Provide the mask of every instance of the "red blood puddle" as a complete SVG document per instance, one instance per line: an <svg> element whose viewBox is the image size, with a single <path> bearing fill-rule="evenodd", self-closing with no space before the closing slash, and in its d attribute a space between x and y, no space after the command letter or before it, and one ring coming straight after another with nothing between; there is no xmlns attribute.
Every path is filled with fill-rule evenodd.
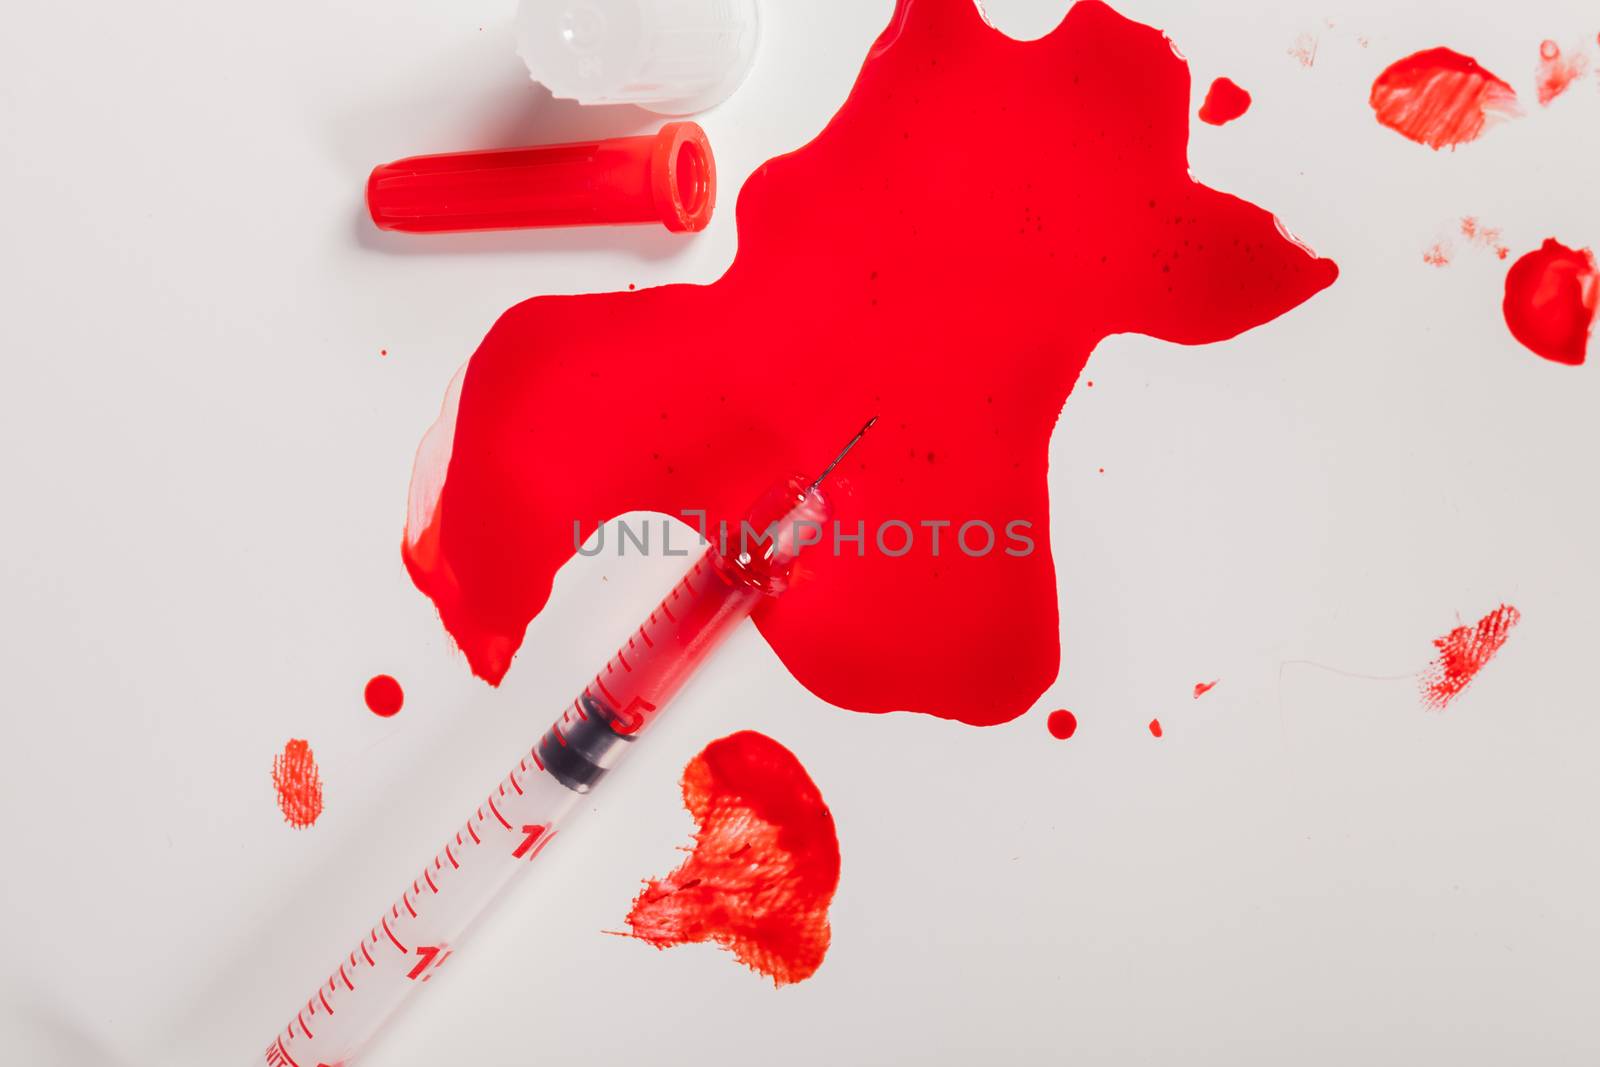
<svg viewBox="0 0 1600 1067"><path fill-rule="evenodd" d="M827 915L839 879L840 857L833 819L819 791L793 754L769 737L744 730L711 743L686 766L682 781L684 800L698 827L691 856L676 870L661 880L650 880L635 899L627 919L633 935L659 948L712 941L731 951L738 960L780 986L808 979L822 963L832 937Z"/></svg>
<svg viewBox="0 0 1600 1067"><path fill-rule="evenodd" d="M307 741L293 738L285 744L284 751L273 759L272 779L279 807L288 823L297 830L312 826L323 810L322 785L313 753Z"/></svg>
<svg viewBox="0 0 1600 1067"><path fill-rule="evenodd" d="M1050 713L1047 719L1047 727L1052 736L1061 740L1069 739L1074 735L1078 724L1075 716L1070 710L1060 709Z"/></svg>
<svg viewBox="0 0 1600 1067"><path fill-rule="evenodd" d="M364 690L364 698L368 707L373 713L382 717L391 717L401 710L404 700L403 689L396 679L388 675L377 675L368 681Z"/></svg>
<svg viewBox="0 0 1600 1067"><path fill-rule="evenodd" d="M1435 710L1442 710L1463 691L1506 642L1510 629L1520 621L1520 613L1512 606L1502 605L1471 626L1460 626L1433 642L1438 654L1420 678L1424 705Z"/></svg>
<svg viewBox="0 0 1600 1067"><path fill-rule="evenodd" d="M1583 364L1600 294L1600 271L1590 249L1571 249L1550 238L1538 249L1523 255L1511 265L1506 277L1503 313L1512 335L1529 350L1553 362L1571 365Z"/></svg>
<svg viewBox="0 0 1600 1067"><path fill-rule="evenodd" d="M1200 120L1212 125L1220 126L1241 116L1248 110L1251 102L1251 95L1225 76L1214 80L1198 113Z"/></svg>
<svg viewBox="0 0 1600 1067"><path fill-rule="evenodd" d="M574 554L574 520L585 538L605 519L633 510L703 509L710 529L739 522L750 503L790 472L815 472L869 414L882 420L831 483L840 532L866 531L864 551L812 549L809 578L756 616L759 629L796 679L825 701L860 712L915 711L987 726L1022 715L1058 675L1059 635L1046 480L1048 441L1081 369L1100 338L1132 331L1191 346L1226 339L1285 313L1335 281L1338 268L1290 238L1271 212L1193 181L1188 172L1190 73L1168 38L1091 0L1073 5L1058 28L1037 41L1014 41L988 24L971 0L901 0L841 110L811 144L759 167L738 197L739 253L716 283L529 300L508 311L486 335L419 451L403 548L407 566L480 677L497 684L549 595L554 572ZM891 558L873 548L874 532L890 521L908 522L918 535L908 554ZM1001 547L973 558L954 544L959 526L988 522ZM1010 522L1031 522L1029 554L1005 554ZM935 550L927 522L951 522Z"/></svg>
<svg viewBox="0 0 1600 1067"><path fill-rule="evenodd" d="M1475 60L1444 47L1422 51L1391 64L1374 82L1369 99L1379 122L1410 139L1436 149L1455 146L1477 139L1492 122L1518 114L1516 93L1509 85L1480 66Z"/></svg>
<svg viewBox="0 0 1600 1067"><path fill-rule="evenodd" d="M1163 729L1159 719L1152 719L1148 725L1149 731L1154 738L1161 738L1163 735Z"/></svg>
<svg viewBox="0 0 1600 1067"><path fill-rule="evenodd" d="M1579 51L1564 56L1558 44L1552 40L1544 40L1540 47L1540 61L1536 75L1538 100L1541 105L1547 105L1569 88L1573 82L1582 77L1587 68L1587 58Z"/></svg>
<svg viewBox="0 0 1600 1067"><path fill-rule="evenodd" d="M1217 685L1220 679L1208 682L1196 683L1193 689L1193 698L1198 699Z"/></svg>

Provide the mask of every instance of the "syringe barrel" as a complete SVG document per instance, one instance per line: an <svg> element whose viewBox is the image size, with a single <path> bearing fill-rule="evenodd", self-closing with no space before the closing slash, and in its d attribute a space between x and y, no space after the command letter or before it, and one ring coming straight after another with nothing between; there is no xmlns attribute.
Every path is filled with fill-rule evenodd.
<svg viewBox="0 0 1600 1067"><path fill-rule="evenodd" d="M468 929L517 873L542 851L580 801L625 754L704 660L760 602L785 590L801 550L819 541L829 509L816 488L794 478L770 491L724 543L719 529L712 544L544 735L433 858L266 1049L264 1062L272 1067L348 1064L415 988L430 980Z"/></svg>
<svg viewBox="0 0 1600 1067"><path fill-rule="evenodd" d="M765 598L778 595L788 586L795 561L807 545L819 541L828 506L816 489L792 479L768 491L737 530L717 531L713 543L545 734L536 750L548 772L573 791L586 794L623 755L711 652Z"/></svg>

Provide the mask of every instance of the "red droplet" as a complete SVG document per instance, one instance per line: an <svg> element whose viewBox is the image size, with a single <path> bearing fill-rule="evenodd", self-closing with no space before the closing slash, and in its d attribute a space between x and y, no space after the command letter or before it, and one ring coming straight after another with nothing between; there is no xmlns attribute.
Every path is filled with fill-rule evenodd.
<svg viewBox="0 0 1600 1067"><path fill-rule="evenodd" d="M387 348L383 349L380 349L380 356L385 358L388 354Z"/></svg>
<svg viewBox="0 0 1600 1067"><path fill-rule="evenodd" d="M1438 654L1421 677L1423 701L1428 708L1442 710L1469 685L1472 680L1505 644L1511 628L1520 621L1520 613L1512 606L1502 605L1478 621L1474 626L1460 626L1433 642Z"/></svg>
<svg viewBox="0 0 1600 1067"><path fill-rule="evenodd" d="M1550 238L1538 249L1518 258L1507 272L1503 305L1504 317L1513 336L1532 352L1557 363L1576 365L1584 363L1588 339L1596 316L1597 299L1600 295L1600 271L1590 249L1571 249Z"/></svg>
<svg viewBox="0 0 1600 1067"><path fill-rule="evenodd" d="M550 592L554 572L574 554L574 521L586 538L601 520L635 510L703 510L708 528L738 527L746 508L777 480L820 468L870 414L883 418L830 484L840 530L867 529L865 555L818 546L806 557L807 576L755 618L762 633L799 682L834 705L861 711L911 710L983 725L1008 721L1030 709L1059 673L1059 626L1046 480L1048 444L1069 393L1099 339L1128 331L1191 345L1225 339L1283 314L1333 282L1338 269L1288 237L1270 212L1192 180L1187 167L1189 68L1163 35L1090 0L1072 5L1059 28L1035 41L1017 41L988 24L972 0L902 0L839 113L810 144L758 167L739 195L737 259L714 284L532 299L512 309L489 331L420 451L404 544L406 564L479 676L498 683ZM956 527L944 530L937 555L922 521L989 523L1001 548L974 558L955 548ZM907 554L891 558L876 549L873 532L889 521L909 522L918 536ZM1005 555L1007 524L1027 521L1035 548L1020 557ZM961 151L952 155L951 122L959 122Z"/></svg>
<svg viewBox="0 0 1600 1067"><path fill-rule="evenodd" d="M1203 121L1212 125L1220 126L1241 116L1247 111L1251 103L1251 95L1227 77L1219 77L1213 81L1197 116Z"/></svg>
<svg viewBox="0 0 1600 1067"><path fill-rule="evenodd" d="M838 883L840 859L833 818L818 789L791 752L767 736L745 730L711 743L686 766L682 781L685 804L698 825L693 851L679 868L660 880L649 880L634 901L626 920L634 936L661 948L710 940L729 950L741 962L782 986L809 978L822 963L832 937L827 912Z"/></svg>
<svg viewBox="0 0 1600 1067"><path fill-rule="evenodd" d="M1374 82L1368 99L1380 123L1413 140L1433 148L1451 147L1475 140L1492 122L1518 114L1516 92L1506 83L1480 66L1475 60L1447 48L1439 47L1416 53L1389 66Z"/></svg>
<svg viewBox="0 0 1600 1067"><path fill-rule="evenodd" d="M1072 737L1077 728L1077 719L1071 711L1064 709L1060 709L1050 713L1047 719L1047 728L1054 738L1064 740Z"/></svg>
<svg viewBox="0 0 1600 1067"><path fill-rule="evenodd" d="M296 829L310 827L323 811L322 785L314 756L307 741L298 739L288 741L282 753L273 759L272 778L279 807L288 823Z"/></svg>
<svg viewBox="0 0 1600 1067"><path fill-rule="evenodd" d="M366 704L373 713L383 717L391 717L401 710L404 700L403 689L396 679L388 675L380 674L369 680L365 687L364 696Z"/></svg>
<svg viewBox="0 0 1600 1067"><path fill-rule="evenodd" d="M1217 685L1220 679L1208 682L1196 683L1193 689L1193 698L1198 699Z"/></svg>
<svg viewBox="0 0 1600 1067"><path fill-rule="evenodd" d="M1538 99L1541 105L1548 105L1584 74L1587 68L1587 58L1579 51L1575 51L1569 56L1564 56L1556 41L1546 40L1540 44L1540 59L1536 79Z"/></svg>
<svg viewBox="0 0 1600 1067"><path fill-rule="evenodd" d="M1163 730L1159 719L1152 719L1148 725L1149 732L1156 738L1161 738L1163 735Z"/></svg>

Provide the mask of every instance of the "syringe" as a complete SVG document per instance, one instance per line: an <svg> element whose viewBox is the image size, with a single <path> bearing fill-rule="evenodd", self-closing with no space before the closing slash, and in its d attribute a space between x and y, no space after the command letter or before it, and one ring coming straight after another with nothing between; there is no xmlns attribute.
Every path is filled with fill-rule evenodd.
<svg viewBox="0 0 1600 1067"><path fill-rule="evenodd" d="M551 842L563 820L635 744L641 734L712 651L760 602L787 589L799 553L822 540L822 527L830 512L819 485L873 424L870 419L814 481L792 478L767 492L738 530L721 534L542 737L435 856L267 1047L264 1061L273 1067L339 1067L350 1062L414 990L433 978L466 931L511 879Z"/></svg>

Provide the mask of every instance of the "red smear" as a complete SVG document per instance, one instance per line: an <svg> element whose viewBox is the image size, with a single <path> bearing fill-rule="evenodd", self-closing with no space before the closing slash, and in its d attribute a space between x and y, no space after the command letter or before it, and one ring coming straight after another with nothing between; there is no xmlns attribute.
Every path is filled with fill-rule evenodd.
<svg viewBox="0 0 1600 1067"><path fill-rule="evenodd" d="M1148 725L1149 732L1156 738L1161 738L1163 735L1163 729L1159 719L1152 719Z"/></svg>
<svg viewBox="0 0 1600 1067"><path fill-rule="evenodd" d="M1597 298L1600 294L1600 275L1593 253L1588 249L1573 250L1550 238L1538 249L1519 258L1507 272L1503 311L1512 335L1532 352L1557 363L1576 365L1584 363L1589 335L1596 316Z"/></svg>
<svg viewBox="0 0 1600 1067"><path fill-rule="evenodd" d="M1072 737L1077 728L1077 720L1074 714L1068 710L1062 709L1051 712L1047 719L1047 728L1054 738L1064 740Z"/></svg>
<svg viewBox="0 0 1600 1067"><path fill-rule="evenodd" d="M1587 59L1580 51L1565 57L1558 45L1554 40L1544 40L1540 47L1540 61L1536 77L1538 100L1541 105L1548 105L1583 75L1587 68Z"/></svg>
<svg viewBox="0 0 1600 1067"><path fill-rule="evenodd" d="M1433 640L1439 654L1420 678L1424 704L1434 710L1442 710L1463 691L1506 642L1510 629L1520 621L1520 613L1512 606L1502 605L1478 621L1475 626L1459 626L1443 637Z"/></svg>
<svg viewBox="0 0 1600 1067"><path fill-rule="evenodd" d="M286 743L283 753L273 759L272 778L279 806L288 824L297 829L310 827L323 811L322 785L313 753L305 740L293 739Z"/></svg>
<svg viewBox="0 0 1600 1067"><path fill-rule="evenodd" d="M1460 225L1461 232L1472 244L1492 250L1502 261L1508 257L1510 249L1503 242L1502 229L1483 225L1475 216L1462 217Z"/></svg>
<svg viewBox="0 0 1600 1067"><path fill-rule="evenodd" d="M820 967L832 938L827 913L839 879L840 857L833 819L817 788L793 754L766 735L746 730L711 743L686 766L682 781L685 804L698 825L693 851L681 866L661 880L649 880L634 901L627 922L634 936L661 948L696 942L714 942L729 950L741 962L781 986L807 979Z"/></svg>
<svg viewBox="0 0 1600 1067"><path fill-rule="evenodd" d="M1447 266L1450 262L1450 247L1448 242L1437 242L1424 252L1422 257L1424 262L1437 267Z"/></svg>
<svg viewBox="0 0 1600 1067"><path fill-rule="evenodd" d="M1212 125L1220 126L1241 116L1248 110L1251 102L1250 94L1226 77L1219 77L1213 81L1198 114L1200 120Z"/></svg>
<svg viewBox="0 0 1600 1067"><path fill-rule="evenodd" d="M1220 679L1209 682L1196 683L1193 689L1193 698L1198 699L1217 685Z"/></svg>
<svg viewBox="0 0 1600 1067"><path fill-rule="evenodd" d="M1015 41L987 24L971 0L902 0L840 112L811 144L756 169L738 200L739 254L716 283L532 299L507 312L486 336L419 452L404 547L406 564L481 678L498 683L574 547L574 519L588 536L602 520L633 510L704 509L711 530L726 519L735 531L747 505L785 474L816 471L868 415L882 420L830 482L841 531L868 530L864 555L818 547L806 558L812 575L756 617L761 631L796 679L827 702L858 711L911 710L988 726L1022 715L1057 677L1059 628L1046 481L1048 439L1091 350L1103 336L1131 331L1190 345L1222 340L1281 315L1333 282L1338 269L1289 238L1269 211L1192 181L1187 170L1189 70L1166 37L1091 0L1072 5L1059 28L1037 41ZM989 522L1003 547L1008 522L1030 522L1031 554L966 556L945 528L937 556L924 521ZM875 549L872 532L891 519L912 524L918 535L909 554L893 559Z"/></svg>
<svg viewBox="0 0 1600 1067"><path fill-rule="evenodd" d="M400 712L404 701L403 689L396 679L387 675L376 675L366 684L364 692L365 702L372 712L382 717L390 717Z"/></svg>
<svg viewBox="0 0 1600 1067"><path fill-rule="evenodd" d="M1393 63L1376 78L1368 99L1380 123L1413 140L1435 149L1462 144L1476 139L1494 121L1518 114L1516 92L1506 83L1480 66L1475 60L1445 47L1422 51Z"/></svg>

